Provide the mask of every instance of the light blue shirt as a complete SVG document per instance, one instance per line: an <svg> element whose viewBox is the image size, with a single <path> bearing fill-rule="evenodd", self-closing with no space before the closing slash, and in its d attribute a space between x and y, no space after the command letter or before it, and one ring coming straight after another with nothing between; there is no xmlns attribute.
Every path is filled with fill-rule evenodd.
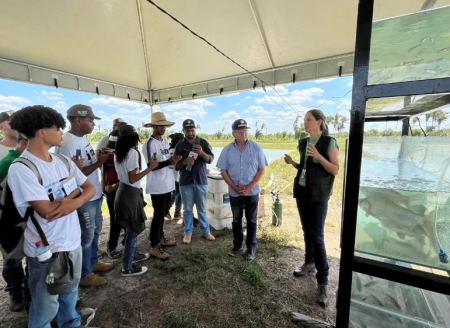
<svg viewBox="0 0 450 328"><path fill-rule="evenodd" d="M224 148L218 160L217 167L223 170L226 170L232 181L238 186L245 186L251 184L257 173L260 169L268 166L268 163L262 148L260 145L250 140L248 140L243 151L240 150L235 141ZM259 183L246 195L251 196L259 194L260 190ZM229 189L230 197L240 197L230 186Z"/></svg>

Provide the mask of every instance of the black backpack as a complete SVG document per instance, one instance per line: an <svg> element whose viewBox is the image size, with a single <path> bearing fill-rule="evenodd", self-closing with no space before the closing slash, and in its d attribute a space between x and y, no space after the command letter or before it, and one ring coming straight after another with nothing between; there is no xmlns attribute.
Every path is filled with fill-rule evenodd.
<svg viewBox="0 0 450 328"><path fill-rule="evenodd" d="M9 186L7 176L3 181L0 185L0 246L4 261L11 259L15 259L19 260L26 256L23 251L24 238L23 234L26 227L28 219L30 218L36 227L39 234L45 246L49 246L47 240L40 226L34 217L34 210L31 206L27 208L24 218L20 215L14 203L12 192ZM19 163L28 167L36 176L40 184L42 185L42 178L37 168L32 162L25 158L19 156L12 164ZM70 164L67 158L59 154L54 153L66 166L67 169L70 173Z"/></svg>

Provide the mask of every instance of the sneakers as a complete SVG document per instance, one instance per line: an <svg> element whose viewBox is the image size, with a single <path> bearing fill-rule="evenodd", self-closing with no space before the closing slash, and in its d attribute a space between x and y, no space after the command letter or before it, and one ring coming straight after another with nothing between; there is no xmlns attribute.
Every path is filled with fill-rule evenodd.
<svg viewBox="0 0 450 328"><path fill-rule="evenodd" d="M321 285L319 285L318 288L318 297L317 302L320 306L325 307L328 305L329 297L327 286Z"/></svg>
<svg viewBox="0 0 450 328"><path fill-rule="evenodd" d="M96 274L92 273L90 275L80 280L79 285L81 287L97 287L102 285L106 283L108 281Z"/></svg>
<svg viewBox="0 0 450 328"><path fill-rule="evenodd" d="M228 255L232 257L234 257L240 254L243 250L242 246L241 248L233 247L233 249L229 251Z"/></svg>
<svg viewBox="0 0 450 328"><path fill-rule="evenodd" d="M107 255L109 259L117 259L121 257L122 257L122 252L119 251L115 249L111 250L107 250Z"/></svg>
<svg viewBox="0 0 450 328"><path fill-rule="evenodd" d="M296 268L294 271L294 276L298 276L300 277L304 276L309 273L314 271L315 269L315 264L310 264L304 263L300 268Z"/></svg>
<svg viewBox="0 0 450 328"><path fill-rule="evenodd" d="M211 241L215 241L215 237L210 233L206 233L208 234L202 234L202 235L206 240Z"/></svg>
<svg viewBox="0 0 450 328"><path fill-rule="evenodd" d="M10 295L10 301L9 310L12 312L21 312L24 308L24 304L23 299L21 294L20 294L16 296L14 296Z"/></svg>
<svg viewBox="0 0 450 328"><path fill-rule="evenodd" d="M170 213L168 213L165 217L166 219L171 220L172 220L172 217Z"/></svg>
<svg viewBox="0 0 450 328"><path fill-rule="evenodd" d="M161 237L160 244L162 246L175 246L177 244L176 241L173 241L168 239L164 237L162 239Z"/></svg>
<svg viewBox="0 0 450 328"><path fill-rule="evenodd" d="M157 245L156 247L150 249L150 256L151 256L155 257L161 260L167 260L170 256L169 254L164 251L161 247L161 245Z"/></svg>
<svg viewBox="0 0 450 328"><path fill-rule="evenodd" d="M251 261L255 259L255 257L254 250L250 249L248 249L246 253L246 260Z"/></svg>
<svg viewBox="0 0 450 328"><path fill-rule="evenodd" d="M190 244L192 235L184 235L183 242L185 244Z"/></svg>
<svg viewBox="0 0 450 328"><path fill-rule="evenodd" d="M144 261L150 258L150 254L148 253L142 254L144 253L138 253L134 256L132 264Z"/></svg>
<svg viewBox="0 0 450 328"><path fill-rule="evenodd" d="M134 264L133 264L131 269L129 270L122 269L121 274L122 276L127 277L136 276L141 275L148 271L148 268L144 266L143 267L139 267Z"/></svg>
<svg viewBox="0 0 450 328"><path fill-rule="evenodd" d="M107 263L101 262L99 261L98 263L93 266L92 267L92 272L107 272L115 268L113 263Z"/></svg>

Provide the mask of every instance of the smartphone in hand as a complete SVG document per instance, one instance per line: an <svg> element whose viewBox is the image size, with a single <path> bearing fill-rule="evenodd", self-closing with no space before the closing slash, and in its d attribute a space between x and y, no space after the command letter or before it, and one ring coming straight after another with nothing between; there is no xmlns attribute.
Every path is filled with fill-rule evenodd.
<svg viewBox="0 0 450 328"><path fill-rule="evenodd" d="M77 161L81 159L81 149L77 149L76 152L76 156L75 156Z"/></svg>

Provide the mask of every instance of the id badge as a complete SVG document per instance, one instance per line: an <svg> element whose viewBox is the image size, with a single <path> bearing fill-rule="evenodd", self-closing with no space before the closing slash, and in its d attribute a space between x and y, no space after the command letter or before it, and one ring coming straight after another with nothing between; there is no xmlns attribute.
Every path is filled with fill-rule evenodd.
<svg viewBox="0 0 450 328"><path fill-rule="evenodd" d="M304 179L306 174L306 169L303 169L301 173L301 178Z"/></svg>
<svg viewBox="0 0 450 328"><path fill-rule="evenodd" d="M71 179L63 184L63 188L65 192L66 196L70 195L74 190L78 188L76 183L75 178L71 178Z"/></svg>
<svg viewBox="0 0 450 328"><path fill-rule="evenodd" d="M194 157L194 161L195 160L198 158L198 154L192 151L190 151L189 156L190 157Z"/></svg>

